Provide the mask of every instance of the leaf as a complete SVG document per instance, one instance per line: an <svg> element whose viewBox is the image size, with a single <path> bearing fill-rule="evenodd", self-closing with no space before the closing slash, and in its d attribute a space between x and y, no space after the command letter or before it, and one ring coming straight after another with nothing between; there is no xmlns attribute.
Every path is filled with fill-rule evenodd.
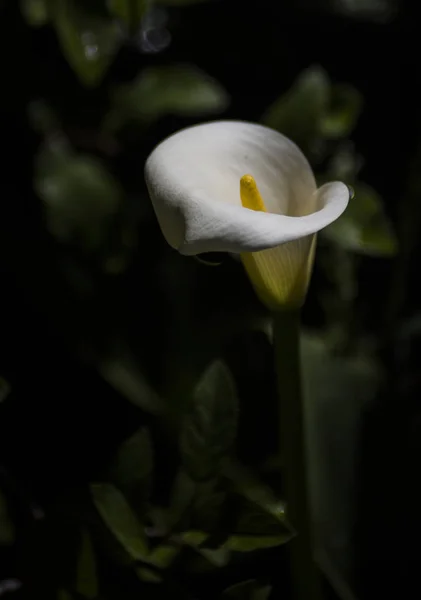
<svg viewBox="0 0 421 600"><path fill-rule="evenodd" d="M231 498L231 510L229 514L229 531L225 529L216 531L212 534L206 531L193 529L181 533L180 538L183 542L201 551L206 549L242 552L247 552L276 547L290 541L295 534L294 530L286 521L283 503L276 503L260 505L238 494L234 494Z"/></svg>
<svg viewBox="0 0 421 600"><path fill-rule="evenodd" d="M328 138L338 139L346 137L350 135L355 127L361 112L362 106L362 96L355 88L349 85L334 85L331 89L330 105L327 110L325 115L321 116L319 127L322 135Z"/></svg>
<svg viewBox="0 0 421 600"><path fill-rule="evenodd" d="M226 498L226 494L219 484L219 478L214 478L216 479L197 482L196 485L194 501L191 510L191 516L195 525L208 531L213 531L217 526Z"/></svg>
<svg viewBox="0 0 421 600"><path fill-rule="evenodd" d="M98 594L98 585L96 569L96 563L95 556L90 535L85 530L82 534L82 541L78 559L76 581L76 591L86 598L91 599L95 598Z"/></svg>
<svg viewBox="0 0 421 600"><path fill-rule="evenodd" d="M362 156L356 153L353 143L348 140L340 142L328 161L325 175L317 177L319 186L330 181L335 180L342 181L349 185L353 186L364 163Z"/></svg>
<svg viewBox="0 0 421 600"><path fill-rule="evenodd" d="M243 499L238 504L236 521L233 525L233 532L225 542L224 547L237 552L246 552L283 545L291 540L295 534L293 530L286 521L283 503L274 504L269 508L260 506L254 503Z"/></svg>
<svg viewBox="0 0 421 600"><path fill-rule="evenodd" d="M136 406L149 413L156 415L162 414L165 408L165 405L162 399L150 385L134 360L129 354L125 352L121 355L117 353L106 360L99 366L99 370L103 378L120 393Z"/></svg>
<svg viewBox="0 0 421 600"><path fill-rule="evenodd" d="M330 86L329 78L324 70L317 66L312 66L301 73L288 92L282 96L270 106L261 118L262 123L279 131L297 143L303 151L309 150L313 144L319 133L319 124L328 107L329 102Z"/></svg>
<svg viewBox="0 0 421 600"><path fill-rule="evenodd" d="M178 545L162 544L152 550L148 557L148 563L153 565L158 568L164 569L169 567L178 555L180 551L180 547Z"/></svg>
<svg viewBox="0 0 421 600"><path fill-rule="evenodd" d="M177 541L189 546L193 549L200 555L205 558L207 562L216 567L221 567L228 564L231 554L229 549L225 547L221 544L218 548L206 546L207 540L211 539L210 534L206 532L192 529L181 533L174 537Z"/></svg>
<svg viewBox="0 0 421 600"><path fill-rule="evenodd" d="M110 477L123 492L129 496L133 495L138 501L147 499L149 495L153 470L153 452L152 441L149 432L146 428L141 428L121 445L110 469Z"/></svg>
<svg viewBox="0 0 421 600"><path fill-rule="evenodd" d="M328 349L325 335L318 336L303 332L301 339L301 359L304 402L307 430L309 477L312 507L317 546L328 555L335 568L343 577L347 574L343 570L351 567L355 550L353 543L356 514L358 482L358 457L363 425L363 418L375 398L380 380L378 367L369 355L339 356Z"/></svg>
<svg viewBox="0 0 421 600"><path fill-rule="evenodd" d="M353 186L355 194L342 216L323 231L323 236L345 249L364 254L375 256L393 256L397 250L397 241L391 225L384 211L383 202L378 193L365 183L357 183Z"/></svg>
<svg viewBox="0 0 421 600"><path fill-rule="evenodd" d="M98 511L106 524L115 537L134 560L145 560L149 552L148 544L144 528L137 518L120 491L110 484L91 484L91 492L94 503Z"/></svg>
<svg viewBox="0 0 421 600"><path fill-rule="evenodd" d="M148 0L108 0L107 5L110 13L120 19L126 24L130 31L136 31L139 27L143 17L150 3Z"/></svg>
<svg viewBox="0 0 421 600"><path fill-rule="evenodd" d="M174 527L183 523L190 514L196 492L196 484L190 476L182 469L180 469L175 478L171 493L170 509L169 514L170 526Z"/></svg>
<svg viewBox="0 0 421 600"><path fill-rule="evenodd" d="M49 18L47 3L47 0L20 0L20 10L24 18L29 26L36 27L40 27L44 25L48 22Z"/></svg>
<svg viewBox="0 0 421 600"><path fill-rule="evenodd" d="M161 583L162 581L162 576L158 573L146 567L139 567L135 570L139 578L143 581L150 583Z"/></svg>
<svg viewBox="0 0 421 600"><path fill-rule="evenodd" d="M268 600L271 592L271 586L265 586L255 580L248 580L229 587L222 593L222 598L227 598L235 600Z"/></svg>
<svg viewBox="0 0 421 600"><path fill-rule="evenodd" d="M222 462L229 454L233 446L236 434L238 410L238 400L233 379L227 367L221 362L215 361L205 372L195 389L192 409L185 419L181 433L180 446L183 463L188 473L194 480L203 481L214 478L219 472Z"/></svg>
<svg viewBox="0 0 421 600"><path fill-rule="evenodd" d="M0 547L4 545L9 545L13 543L15 538L15 529L13 524L10 518L7 504L6 499L0 489Z"/></svg>
<svg viewBox="0 0 421 600"><path fill-rule="evenodd" d="M235 492L242 495L250 502L260 507L269 513L274 515L290 527L286 518L285 507L283 502L276 498L271 489L258 480L248 469L232 461L225 465L224 472L224 476L228 479L231 489Z"/></svg>
<svg viewBox="0 0 421 600"><path fill-rule="evenodd" d="M120 186L100 162L91 156L79 155L55 155L53 148L44 148L37 158L35 173L35 188L44 203L48 227L52 234L61 242L74 244L89 252L99 248L106 238L121 204L123 195Z"/></svg>
<svg viewBox="0 0 421 600"><path fill-rule="evenodd" d="M134 120L139 121L143 124L148 124L168 114L184 116L198 117L222 112L228 106L228 95L219 83L194 66L181 64L169 66L151 67L143 70L141 75L131 84L121 86L114 91L112 101L115 108L109 116L109 126L121 125L128 120Z"/></svg>
<svg viewBox="0 0 421 600"><path fill-rule="evenodd" d="M82 83L88 87L95 87L104 76L120 45L121 35L118 24L113 20L91 13L75 0L56 0L54 4L53 19L55 27L63 53L71 66Z"/></svg>
<svg viewBox="0 0 421 600"><path fill-rule="evenodd" d="M238 552L251 552L259 550L277 547L289 542L293 536L290 531L284 529L284 531L276 535L235 535L229 536L223 546L223 548Z"/></svg>
<svg viewBox="0 0 421 600"><path fill-rule="evenodd" d="M234 515L229 539L226 544L231 550L242 551L247 551L278 546L287 542L295 536L295 531L286 518L284 502L276 498L270 489L259 481L246 469L231 461L224 467L224 476L228 481L235 503Z"/></svg>

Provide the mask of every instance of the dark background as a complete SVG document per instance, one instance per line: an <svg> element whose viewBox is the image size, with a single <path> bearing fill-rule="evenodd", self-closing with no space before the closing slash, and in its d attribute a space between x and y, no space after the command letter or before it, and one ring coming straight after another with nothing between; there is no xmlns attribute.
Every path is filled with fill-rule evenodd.
<svg viewBox="0 0 421 600"><path fill-rule="evenodd" d="M89 90L81 84L62 53L53 27L31 28L22 17L17 1L5 1L0 4L1 136L3 155L0 184L1 312L0 374L9 382L11 391L0 407L0 481L16 531L15 543L0 547L0 579L24 581L21 591L32 587L27 551L39 506L47 516L61 498L82 492L87 483L101 478L119 443L144 423L155 427L154 418L137 408L107 382L95 367L95 361L109 352L113 332L123 336L154 388L166 396L181 394L183 377L197 376L178 371L174 353L197 374L210 358L222 353L234 374L244 407L240 416L239 456L253 467L277 446L268 428L273 414L274 383L271 375L271 348L263 333L242 333L210 341L209 332L217 322L223 326L241 303L241 313L263 314L236 263L226 258L218 269L183 261L168 249L155 222L143 181L143 162L156 143L171 132L201 119L169 113L138 134L129 128L117 139L118 151L112 152L97 132L108 107L110 86L131 80L146 66L191 62L220 82L232 99L222 117L258 121L267 107L289 89L301 71L314 64L321 64L333 82L346 82L358 89L363 98L363 110L351 138L365 162L359 176L379 193L400 245L393 258L360 258L356 274L359 290L353 309L359 316L359 332L371 334L383 375L375 400L364 413L363 425L355 452L358 457L353 582L359 598L376 598L392 590L403 598L418 597L421 590L418 575L421 560L418 540L421 533L419 480L420 446L418 283L420 248L417 235L407 236L408 227L418 233L420 196L407 190L419 188L419 79L417 21L405 3L397 3L391 14L342 13L326 3L261 0L252 6L229 0L166 8L171 42L161 53L141 53L128 37L99 85ZM80 151L104 158L110 171L121 182L137 224L137 242L124 271L111 280L102 272L96 257L54 238L47 226L42 201L34 189L34 159L44 139L28 117L28 105L41 97L52 107L70 142ZM318 265L303 318L307 327L323 328L327 320L318 298L328 279ZM63 265L71 260L93 284L85 294L70 288ZM171 444L163 440L157 451L165 475ZM180 301L174 300L181 286L188 290ZM256 415L256 396L261 408Z"/></svg>

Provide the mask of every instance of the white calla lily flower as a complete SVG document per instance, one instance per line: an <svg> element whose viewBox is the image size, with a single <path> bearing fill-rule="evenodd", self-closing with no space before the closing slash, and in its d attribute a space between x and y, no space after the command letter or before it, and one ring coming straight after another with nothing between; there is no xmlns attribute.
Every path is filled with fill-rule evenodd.
<svg viewBox="0 0 421 600"><path fill-rule="evenodd" d="M311 167L298 147L282 134L261 125L237 121L219 121L194 126L180 131L160 143L147 159L145 170L146 183L162 232L170 245L184 255L193 255L209 252L227 252L240 254L252 282L259 296L270 309L278 309L289 306L300 306L304 301L313 262L316 233L337 219L346 208L349 198L349 190L345 184L339 182L327 183L318 189Z"/></svg>

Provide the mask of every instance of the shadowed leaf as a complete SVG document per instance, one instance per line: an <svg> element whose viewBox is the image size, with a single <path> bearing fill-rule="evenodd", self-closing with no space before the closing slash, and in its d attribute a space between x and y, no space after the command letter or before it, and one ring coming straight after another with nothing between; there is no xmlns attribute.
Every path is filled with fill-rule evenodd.
<svg viewBox="0 0 421 600"><path fill-rule="evenodd" d="M131 557L135 560L144 560L147 556L149 552L148 544L144 528L128 504L121 492L110 484L91 484L91 492L94 503L98 511L109 529Z"/></svg>
<svg viewBox="0 0 421 600"><path fill-rule="evenodd" d="M222 362L216 361L205 372L195 390L192 407L184 422L181 435L180 446L183 462L188 473L194 480L201 481L212 479L218 474L223 461L229 454L232 449L236 434L238 410L238 400L232 376L226 366Z"/></svg>
<svg viewBox="0 0 421 600"><path fill-rule="evenodd" d="M385 213L382 199L374 189L364 183L354 183L353 188L355 193L343 215L323 231L322 235L331 241L348 250L374 256L393 256L397 250L397 241L392 226Z"/></svg>
<svg viewBox="0 0 421 600"><path fill-rule="evenodd" d="M121 35L118 25L113 19L91 13L74 0L54 0L53 20L63 53L74 71L82 83L88 87L95 87L104 76L120 45Z"/></svg>
<svg viewBox="0 0 421 600"><path fill-rule="evenodd" d="M139 121L143 124L148 124L161 117L169 114L198 117L222 112L228 106L228 95L219 83L196 67L184 64L161 67L151 67L144 69L139 77L133 82L116 89L112 98L114 109L108 116L104 127L112 129L121 125L130 120Z"/></svg>

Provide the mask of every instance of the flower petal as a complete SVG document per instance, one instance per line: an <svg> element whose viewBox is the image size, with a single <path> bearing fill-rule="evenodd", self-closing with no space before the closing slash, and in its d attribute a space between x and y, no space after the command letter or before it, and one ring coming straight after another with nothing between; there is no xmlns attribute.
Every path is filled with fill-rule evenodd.
<svg viewBox="0 0 421 600"><path fill-rule="evenodd" d="M281 308L301 306L305 298L313 264L316 241L316 233L276 247L257 252L241 254L241 259L255 290L257 295L267 308L274 310Z"/></svg>
<svg viewBox="0 0 421 600"><path fill-rule="evenodd" d="M264 250L315 233L336 219L346 207L349 195L347 186L340 183L326 184L318 191L309 164L297 146L279 133L260 125L241 122L220 121L192 127L173 135L158 146L147 160L145 171L146 182L163 233L170 245L188 256L204 252L229 252L238 253ZM239 189L240 178L248 172L255 178L268 212L258 212L241 207Z"/></svg>

